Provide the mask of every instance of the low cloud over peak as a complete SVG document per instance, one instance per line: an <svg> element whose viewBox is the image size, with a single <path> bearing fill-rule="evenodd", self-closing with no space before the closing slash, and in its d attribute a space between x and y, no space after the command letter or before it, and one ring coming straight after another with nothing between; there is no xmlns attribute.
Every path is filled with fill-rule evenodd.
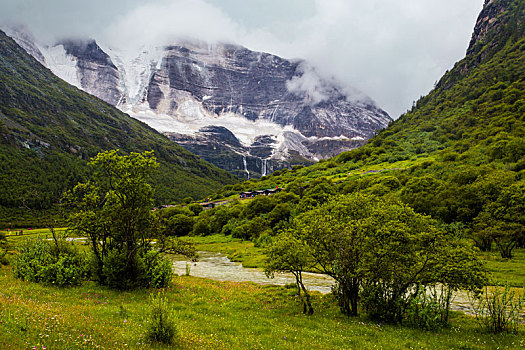
<svg viewBox="0 0 525 350"><path fill-rule="evenodd" d="M68 0L2 0L0 21L26 25L41 42L48 44L65 37L79 37L94 38L105 46L137 51L142 47L165 45L181 38L194 38L211 42L234 42L254 50L267 52L287 58L302 58L315 67L315 73L324 77L334 77L345 86L354 87L370 96L394 118L409 108L414 100L427 93L446 70L463 57L477 16L483 5L483 0L409 0L401 2L392 0L198 0L92 0L88 2L72 2ZM311 71L307 71L301 79L290 82L292 89L306 90L313 102L322 99L323 89L315 86Z"/></svg>

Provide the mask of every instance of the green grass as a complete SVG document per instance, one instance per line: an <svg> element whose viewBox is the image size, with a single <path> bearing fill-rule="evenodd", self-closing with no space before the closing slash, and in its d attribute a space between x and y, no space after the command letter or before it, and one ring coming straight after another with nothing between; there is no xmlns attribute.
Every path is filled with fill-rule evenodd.
<svg viewBox="0 0 525 350"><path fill-rule="evenodd" d="M490 274L491 283L498 284L508 284L515 287L525 287L525 249L515 249L513 252L513 258L509 260L507 259L502 259L497 251L487 252L482 253L482 257Z"/></svg>
<svg viewBox="0 0 525 350"><path fill-rule="evenodd" d="M219 252L224 254L232 261L241 262L244 267L263 267L264 265L265 256L262 249L254 246L253 242L218 234L207 236L191 236L183 237L183 240L193 243L195 246L197 251L204 251Z"/></svg>
<svg viewBox="0 0 525 350"><path fill-rule="evenodd" d="M525 338L522 330L520 334L491 335L482 332L473 318L454 312L452 328L437 332L429 332L396 326L380 325L361 319L341 316L332 297L314 293L313 300L315 314L310 317L302 315L300 304L292 290L274 286L263 286L250 283L219 282L187 276L174 278L172 286L163 291L172 309L178 329L176 347L184 349L348 349L496 349L516 349L525 347ZM84 349L165 348L164 346L145 342L144 337L148 316L149 296L158 290L141 290L130 292L119 292L100 287L89 281L80 287L64 289L25 282L13 278L10 268L2 267L0 274L0 349Z"/></svg>
<svg viewBox="0 0 525 350"><path fill-rule="evenodd" d="M9 238L26 237L30 236L35 237L41 237L45 236L48 237L52 237L51 231L49 228L27 229L21 229L0 230L0 233L4 234ZM60 234L64 234L68 228L55 228L55 233Z"/></svg>
<svg viewBox="0 0 525 350"><path fill-rule="evenodd" d="M254 267L263 268L265 259L264 250L260 248L255 247L253 242L246 241L219 234L207 236L193 236L183 237L184 240L195 244L197 250L204 251L220 252L228 256L232 261L241 262L244 267ZM515 287L525 287L525 249L515 249L513 252L514 256L511 260L501 259L497 251L481 253L481 257L486 264L489 275L490 284L508 284Z"/></svg>
<svg viewBox="0 0 525 350"><path fill-rule="evenodd" d="M34 238L49 239L53 237L51 232L49 228L43 228L41 229L10 229L9 231L5 230L0 230L0 233L3 233L5 235L6 239L5 249L7 250L7 258L10 259L16 253L17 245L26 239ZM55 228L55 233L60 236L63 236L66 232L68 228ZM0 254L2 251L0 248Z"/></svg>

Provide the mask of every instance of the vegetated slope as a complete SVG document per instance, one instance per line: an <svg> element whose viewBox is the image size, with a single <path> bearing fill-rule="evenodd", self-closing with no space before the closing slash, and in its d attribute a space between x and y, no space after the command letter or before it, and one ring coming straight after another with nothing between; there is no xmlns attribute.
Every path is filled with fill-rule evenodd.
<svg viewBox="0 0 525 350"><path fill-rule="evenodd" d="M372 99L348 86L343 86L334 79L322 77L307 61L286 59L270 54L252 51L239 45L173 39L168 46L144 47L138 53L124 52L91 39L87 40L76 39L62 41L52 46L40 45L24 27L6 28L6 32L29 53L58 76L75 86L115 106L159 131L167 133L173 141L210 162L241 177L258 177L295 164L313 164L317 159L330 157L361 146L379 129L386 127L392 119Z"/></svg>
<svg viewBox="0 0 525 350"><path fill-rule="evenodd" d="M466 57L455 65L451 71L446 73L429 95L420 99L411 110L401 117L366 146L357 152L350 153L346 156L353 159L365 159L369 162L390 161L394 158L405 159L413 154L432 153L441 150L448 152L455 152L461 162L477 165L492 163L502 163L511 166L516 170L523 168L524 143L525 85L525 2L521 0L487 1L479 18Z"/></svg>
<svg viewBox="0 0 525 350"><path fill-rule="evenodd" d="M0 226L17 222L17 215L35 216L40 211L50 209L57 203L64 190L71 188L79 181L84 180L88 171L87 160L102 150L119 149L124 152L140 152L146 150L154 150L161 166L154 179L157 203L164 203L188 196L200 197L228 183L234 183L238 180L231 175L205 162L172 142L151 128L121 112L112 106L70 85L58 78L29 55L0 30L0 208L1 212Z"/></svg>
<svg viewBox="0 0 525 350"><path fill-rule="evenodd" d="M305 211L337 193L366 192L381 196L396 196L419 212L431 215L450 228L462 232L466 227L480 247L487 246L493 237L501 244L524 244L525 203L525 0L495 0L486 2L477 24L466 57L455 65L451 71L446 73L429 95L420 99L413 108L369 141L366 145L310 167L279 171L257 182L251 181L232 187L241 190L259 189L280 186L300 196L300 200L290 213ZM228 195L232 190L228 187L216 197Z"/></svg>

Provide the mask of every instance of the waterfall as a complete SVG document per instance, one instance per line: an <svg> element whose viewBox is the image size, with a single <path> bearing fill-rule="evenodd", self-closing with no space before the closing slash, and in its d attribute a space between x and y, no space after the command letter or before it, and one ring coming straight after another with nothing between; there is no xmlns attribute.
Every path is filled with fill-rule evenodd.
<svg viewBox="0 0 525 350"><path fill-rule="evenodd" d="M266 176L267 174L267 160L265 159L261 159L262 162L261 167L261 176Z"/></svg>
<svg viewBox="0 0 525 350"><path fill-rule="evenodd" d="M248 181L250 178L250 173L248 169L247 170L247 165L246 156L243 155L243 158L244 170L247 174Z"/></svg>

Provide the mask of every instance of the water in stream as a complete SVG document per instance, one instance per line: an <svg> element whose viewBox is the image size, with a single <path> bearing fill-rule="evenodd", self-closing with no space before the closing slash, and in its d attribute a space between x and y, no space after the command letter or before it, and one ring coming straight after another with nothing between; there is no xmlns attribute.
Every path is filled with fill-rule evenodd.
<svg viewBox="0 0 525 350"><path fill-rule="evenodd" d="M261 269L251 268L245 268L239 263L230 261L226 256L220 253L204 251L198 251L199 259L196 263L183 260L174 261L174 272L183 276L186 272L186 264L190 264L190 275L222 281L249 282L253 282L261 284L266 284L283 285L295 283L295 279L293 275L288 273L278 274L272 279L267 278L265 274ZM331 286L335 283L332 278L323 274L303 273L303 281L308 290L321 292L325 294L331 292ZM456 292L450 309L473 314L472 304L466 292Z"/></svg>
<svg viewBox="0 0 525 350"><path fill-rule="evenodd" d="M222 281L249 282L253 282L261 284L266 284L283 285L295 283L295 279L293 275L289 274L276 274L273 279L267 278L265 274L261 269L249 268L245 268L239 263L230 261L224 254L204 251L199 251L199 260L196 262L190 262L183 260L174 262L174 272L183 276L186 272L186 263L190 264L190 275L198 277L202 277ZM323 293L329 293L334 282L332 278L326 275L310 273L303 273L303 281L309 290L316 291Z"/></svg>

